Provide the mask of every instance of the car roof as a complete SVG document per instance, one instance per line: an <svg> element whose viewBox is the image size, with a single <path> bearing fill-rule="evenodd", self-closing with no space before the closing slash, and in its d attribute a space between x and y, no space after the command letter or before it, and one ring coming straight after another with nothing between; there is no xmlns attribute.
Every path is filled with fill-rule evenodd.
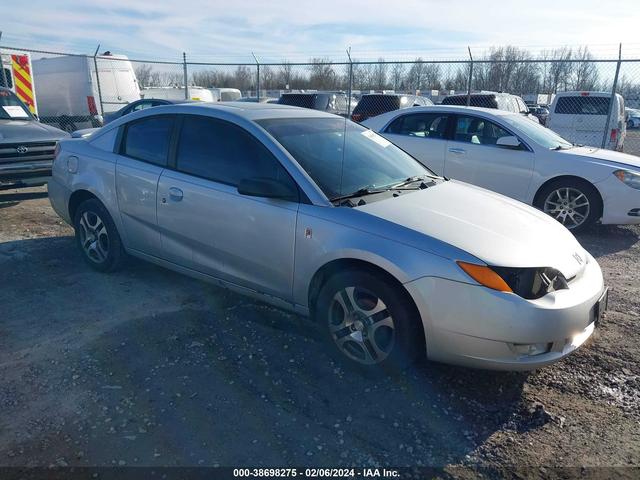
<svg viewBox="0 0 640 480"><path fill-rule="evenodd" d="M413 112L436 111L463 113L475 112L494 115L492 116L520 115L519 114L511 111L480 107L453 105L434 105L430 106L426 106L412 107L409 109L402 110L403 115L412 113Z"/></svg>
<svg viewBox="0 0 640 480"><path fill-rule="evenodd" d="M476 113L491 118L507 116L521 115L514 112L488 108L460 106L456 105L432 105L430 106L419 106L387 112L370 118L362 122L362 125L377 131L382 128L398 116L404 116L419 113L427 113L440 112L445 113L468 114Z"/></svg>
<svg viewBox="0 0 640 480"><path fill-rule="evenodd" d="M273 118L295 118L308 117L341 118L332 114L317 110L286 105L251 102L243 102L231 101L229 102L204 102L182 103L158 106L151 109L145 109L125 116L120 118L139 118L143 116L164 113L189 113L206 115L212 112L218 112L252 121Z"/></svg>

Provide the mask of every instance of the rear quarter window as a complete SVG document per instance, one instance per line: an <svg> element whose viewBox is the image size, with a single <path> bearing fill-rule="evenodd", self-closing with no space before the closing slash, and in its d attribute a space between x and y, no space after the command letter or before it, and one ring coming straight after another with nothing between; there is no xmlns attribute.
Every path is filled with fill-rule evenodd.
<svg viewBox="0 0 640 480"><path fill-rule="evenodd" d="M147 117L130 123L126 125L125 130L124 140L121 153L126 156L161 166L167 166L169 148L174 121L174 116L165 115L161 116Z"/></svg>

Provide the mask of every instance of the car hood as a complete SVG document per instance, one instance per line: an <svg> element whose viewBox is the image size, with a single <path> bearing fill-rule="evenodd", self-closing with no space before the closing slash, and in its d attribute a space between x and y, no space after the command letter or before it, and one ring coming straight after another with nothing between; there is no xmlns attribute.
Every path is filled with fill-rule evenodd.
<svg viewBox="0 0 640 480"><path fill-rule="evenodd" d="M605 164L616 164L613 166L630 166L640 170L640 157L604 149L593 147L575 147L567 150L559 150L558 153L571 156L581 156Z"/></svg>
<svg viewBox="0 0 640 480"><path fill-rule="evenodd" d="M558 269L568 278L575 276L586 264L586 252L568 230L555 220L530 206L484 189L456 181L448 181L429 188L361 206L356 209L445 242L463 250L492 266L517 267L552 267Z"/></svg>
<svg viewBox="0 0 640 480"><path fill-rule="evenodd" d="M0 119L0 142L14 143L19 142L26 142L49 141L58 140L69 136L66 132L34 120L10 120Z"/></svg>

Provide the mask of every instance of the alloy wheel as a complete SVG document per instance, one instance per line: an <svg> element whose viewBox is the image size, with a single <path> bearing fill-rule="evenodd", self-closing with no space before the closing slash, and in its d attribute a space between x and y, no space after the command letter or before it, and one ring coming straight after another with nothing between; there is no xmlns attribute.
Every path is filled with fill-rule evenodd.
<svg viewBox="0 0 640 480"><path fill-rule="evenodd" d="M88 258L94 262L99 264L106 261L109 251L109 236L105 225L102 219L95 213L90 211L82 212L79 224L80 226L79 233L81 246Z"/></svg>
<svg viewBox="0 0 640 480"><path fill-rule="evenodd" d="M337 292L330 305L328 322L331 336L341 352L351 359L359 363L367 365L379 364L387 358L393 348L395 336L395 328L392 316L384 302L370 291L359 287L347 287Z"/></svg>
<svg viewBox="0 0 640 480"><path fill-rule="evenodd" d="M588 197L578 189L570 187L561 187L551 192L544 201L543 211L557 220L569 229L574 229L582 225L588 219L591 207Z"/></svg>

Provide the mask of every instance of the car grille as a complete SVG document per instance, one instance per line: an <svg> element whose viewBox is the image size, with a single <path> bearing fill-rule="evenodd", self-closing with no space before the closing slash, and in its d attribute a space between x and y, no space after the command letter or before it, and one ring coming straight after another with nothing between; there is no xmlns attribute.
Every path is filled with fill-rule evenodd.
<svg viewBox="0 0 640 480"><path fill-rule="evenodd" d="M13 143L8 144L0 143L0 164L20 162L53 160L55 148L57 142L52 141L50 142ZM24 148L26 148L26 152L21 152Z"/></svg>

